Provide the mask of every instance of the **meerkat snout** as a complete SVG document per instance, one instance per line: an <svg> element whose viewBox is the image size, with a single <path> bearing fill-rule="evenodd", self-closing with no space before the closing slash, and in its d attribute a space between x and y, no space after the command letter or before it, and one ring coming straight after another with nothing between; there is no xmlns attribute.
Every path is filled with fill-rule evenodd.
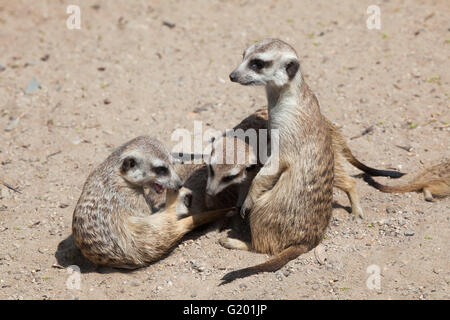
<svg viewBox="0 0 450 320"><path fill-rule="evenodd" d="M238 77L236 76L238 76L236 72L234 71L231 73L230 73L229 77L232 82L237 82Z"/></svg>

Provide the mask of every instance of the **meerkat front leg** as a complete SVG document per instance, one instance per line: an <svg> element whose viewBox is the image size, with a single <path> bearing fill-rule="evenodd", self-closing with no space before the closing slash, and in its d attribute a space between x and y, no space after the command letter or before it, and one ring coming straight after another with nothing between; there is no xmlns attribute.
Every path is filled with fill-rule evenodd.
<svg viewBox="0 0 450 320"><path fill-rule="evenodd" d="M249 191L240 211L242 218L244 218L253 207L256 200L265 192L273 188L273 187L277 182L282 174L286 171L287 167L283 166L279 163L278 170L274 173L271 172L272 169L269 160L266 164L255 177L252 183Z"/></svg>

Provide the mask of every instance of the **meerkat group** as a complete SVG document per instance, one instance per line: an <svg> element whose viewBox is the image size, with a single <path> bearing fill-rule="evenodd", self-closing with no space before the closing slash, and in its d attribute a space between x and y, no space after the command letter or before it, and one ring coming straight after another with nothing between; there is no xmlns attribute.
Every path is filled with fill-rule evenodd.
<svg viewBox="0 0 450 320"><path fill-rule="evenodd" d="M234 129L257 130L268 129L269 135L265 137L258 136L256 147L244 139L224 134L211 142L211 153L207 155L207 161L197 164L186 164L175 160L160 141L150 136L138 137L119 147L89 175L74 211L72 229L75 242L84 256L95 264L123 268L138 268L160 259L188 232L199 226L230 216L239 209L241 223L249 228L250 241L228 237L220 240L221 245L230 249L247 250L275 255L265 263L229 273L222 278L226 282L257 273L278 270L291 260L315 248L321 241L330 221L332 210L333 186L343 190L349 198L354 216L363 216L355 181L344 169L345 160L371 176L401 177L403 173L368 167L355 158L338 129L321 114L318 100L306 83L302 74L297 53L289 44L277 39L266 39L254 44L245 50L241 64L230 74L230 80L243 85L265 86L268 106L253 113L238 124ZM382 192L400 192L423 191L426 200L431 201L433 196L442 197L450 195L450 160L424 171L408 183L396 186L381 185L367 175L364 179ZM258 148L262 145L268 146L269 157L261 160ZM244 161L238 162L239 153L235 150L244 150ZM230 154L226 145L234 146ZM224 161L229 156L233 162ZM275 143L277 148L269 148Z"/></svg>

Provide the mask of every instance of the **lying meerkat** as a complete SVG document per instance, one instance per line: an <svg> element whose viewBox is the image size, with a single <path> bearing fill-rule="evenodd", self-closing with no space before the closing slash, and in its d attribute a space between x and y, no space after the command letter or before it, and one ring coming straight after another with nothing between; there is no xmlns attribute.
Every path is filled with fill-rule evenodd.
<svg viewBox="0 0 450 320"><path fill-rule="evenodd" d="M237 278L261 272L272 272L278 270L291 260L316 247L322 240L332 214L333 183L334 177L334 155L331 136L326 119L321 115L318 100L305 82L301 73L299 59L294 49L286 43L276 39L266 39L254 44L244 51L243 61L230 75L231 81L246 85L264 85L267 93L269 116L269 130L277 129L278 135L270 132L272 142L278 145L279 152L275 154L273 148L269 158L253 180L248 194L241 208L241 215L247 215L251 232L251 242L244 242L236 239L228 238L220 242L227 248L250 250L262 253L275 254L273 258L263 264L232 272L224 276L223 281L228 282ZM271 170L278 159L277 170Z"/></svg>
<svg viewBox="0 0 450 320"><path fill-rule="evenodd" d="M372 178L365 175L364 180L377 189L383 192L388 193L423 192L425 201L433 201L433 196L440 198L450 196L450 158L446 158L441 162L423 170L407 183L391 186L381 184L377 182Z"/></svg>
<svg viewBox="0 0 450 320"><path fill-rule="evenodd" d="M246 196L252 179L255 174L249 176L249 172L256 173L260 166L260 162L255 161L259 154L258 151L254 152L252 146L248 146L246 142L238 137L225 134L213 142L213 147L212 152L218 149L223 150L223 159L217 159L212 153L209 165L208 176L207 193L209 197L214 197L217 193L231 185L236 184L242 184L239 193L241 198ZM369 167L362 163L354 157L344 138L340 132L329 120L325 119L331 134L334 157L334 173L335 175L334 186L344 191L347 195L350 201L352 209L352 213L357 216L363 217L363 211L361 207L356 185L356 181L346 172L344 162L346 160L359 169L371 175L378 176L387 176L395 178L401 177L403 173L395 171L380 170ZM255 129L257 133L261 129L267 129L269 116L267 109L258 109L257 111L246 118L233 128L233 130L241 129L245 131L249 129ZM235 147L234 151L243 150L251 154L244 159L249 160L244 163L237 163L225 164L226 145L238 144L245 144L245 147L239 146ZM270 139L267 139L267 145L270 145ZM259 139L255 144L259 147ZM242 203L241 202L237 204L238 208Z"/></svg>
<svg viewBox="0 0 450 320"><path fill-rule="evenodd" d="M117 148L112 154L89 175L74 211L72 226L74 240L83 255L95 264L123 268L137 268L159 259L171 249L186 233L200 225L211 222L223 216L229 209L225 209L200 213L178 220L177 204L186 200L182 197L190 192L181 187L181 181L174 169L171 157L164 146L157 140L148 136L140 136ZM164 210L153 214L146 198L144 187L160 195L167 189Z"/></svg>

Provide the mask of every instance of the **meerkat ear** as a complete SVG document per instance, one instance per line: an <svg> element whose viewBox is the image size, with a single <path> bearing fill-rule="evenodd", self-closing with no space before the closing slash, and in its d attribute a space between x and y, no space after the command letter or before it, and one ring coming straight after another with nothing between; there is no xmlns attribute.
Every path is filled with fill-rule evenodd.
<svg viewBox="0 0 450 320"><path fill-rule="evenodd" d="M286 67L286 71L288 75L289 79L290 80L292 80L294 78L297 73L299 69L299 64L298 60L291 60L291 61L287 63Z"/></svg>
<svg viewBox="0 0 450 320"><path fill-rule="evenodd" d="M122 172L126 172L131 168L135 167L136 163L136 162L135 158L132 157L128 157L124 159L122 163L121 170Z"/></svg>
<svg viewBox="0 0 450 320"><path fill-rule="evenodd" d="M188 193L184 195L183 202L186 208L191 208L192 204L192 198L193 198L191 193Z"/></svg>

